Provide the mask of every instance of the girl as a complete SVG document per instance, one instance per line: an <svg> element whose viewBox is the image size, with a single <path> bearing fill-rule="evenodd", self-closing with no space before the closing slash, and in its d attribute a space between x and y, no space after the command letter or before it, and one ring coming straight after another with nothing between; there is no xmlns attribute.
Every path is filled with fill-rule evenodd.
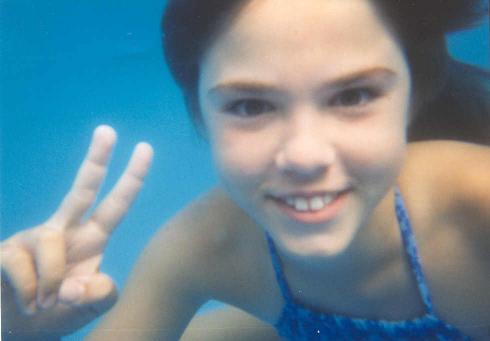
<svg viewBox="0 0 490 341"><path fill-rule="evenodd" d="M178 83L182 86L187 104L210 144L222 186L194 202L160 231L144 252L122 296L90 339L178 340L198 308L209 299L221 300L254 316L253 326L262 326L256 319L273 326L279 336L293 340L378 340L395 339L448 340L485 339L490 321L490 176L490 152L486 146L444 141L407 144L407 129L411 139L427 138L433 117L427 113L430 107L445 115L443 101L454 90L449 74L453 65L443 53L443 32L463 26L475 18L476 2L451 1L438 22L429 25L426 14L431 5L428 1L300 0L262 0L212 2L171 1L164 21L166 58ZM5 284L6 328L38 340L44 332L47 339L66 334L108 309L116 301L112 281L97 270L107 239L137 193L151 161L151 147L140 144L119 183L88 220L80 221L98 190L116 134L110 127L97 128L92 145L69 194L53 217L39 227L15 235L2 244L2 267L9 281ZM465 129L460 112L448 111L440 128L434 130L434 137L461 138L473 128L480 142L488 141L488 120L477 111ZM276 337L269 328L257 328L244 334L245 339ZM471 71L458 66L462 83L477 84ZM247 320L239 315L236 326ZM417 18L418 25L406 18Z"/></svg>

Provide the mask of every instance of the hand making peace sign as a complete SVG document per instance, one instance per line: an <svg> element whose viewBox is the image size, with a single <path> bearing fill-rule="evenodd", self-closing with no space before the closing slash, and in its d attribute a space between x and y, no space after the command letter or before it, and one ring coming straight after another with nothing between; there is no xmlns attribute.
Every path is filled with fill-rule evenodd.
<svg viewBox="0 0 490 341"><path fill-rule="evenodd" d="M126 170L106 198L87 217L87 212L93 205L107 170L110 155L116 140L116 132L108 126L99 126L94 132L92 142L86 157L81 166L71 189L55 213L45 222L38 226L19 232L1 244L2 292L2 315L3 333L58 336L70 333L89 322L107 310L115 303L117 296L116 289L110 277L98 271L106 244L112 232L127 212L142 186L143 180L149 169L153 154L151 146L146 143L139 143L135 148Z"/></svg>

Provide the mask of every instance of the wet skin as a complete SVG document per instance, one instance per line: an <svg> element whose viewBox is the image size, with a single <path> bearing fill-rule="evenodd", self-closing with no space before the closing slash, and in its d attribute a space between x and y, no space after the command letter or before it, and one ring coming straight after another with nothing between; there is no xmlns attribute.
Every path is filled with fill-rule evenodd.
<svg viewBox="0 0 490 341"><path fill-rule="evenodd" d="M325 269L325 263L340 261L358 246L352 244L357 233L372 233L363 227L369 222L373 209L393 186L403 161L406 147L405 134L408 115L410 80L408 67L397 42L379 19L373 7L367 1L293 1L286 6L277 1L248 1L237 17L219 34L203 59L199 90L207 131L217 167L224 185L234 201L270 233L276 242L286 266L314 270L318 276L318 266L312 267L316 263ZM317 213L302 213L282 203L289 197L310 199L316 196L329 196L333 201Z"/></svg>

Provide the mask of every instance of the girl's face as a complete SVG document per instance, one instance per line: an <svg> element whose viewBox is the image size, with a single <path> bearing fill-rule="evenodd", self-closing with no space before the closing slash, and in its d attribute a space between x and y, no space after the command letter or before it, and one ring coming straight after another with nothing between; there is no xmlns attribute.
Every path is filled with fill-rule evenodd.
<svg viewBox="0 0 490 341"><path fill-rule="evenodd" d="M252 217L269 232L281 250L295 256L330 256L345 250L361 227L368 222L371 213L395 182L403 160L406 142L405 135L408 114L410 81L408 66L396 41L368 0L250 0L224 27L211 44L201 63L199 99L215 161L223 183L233 199Z"/></svg>

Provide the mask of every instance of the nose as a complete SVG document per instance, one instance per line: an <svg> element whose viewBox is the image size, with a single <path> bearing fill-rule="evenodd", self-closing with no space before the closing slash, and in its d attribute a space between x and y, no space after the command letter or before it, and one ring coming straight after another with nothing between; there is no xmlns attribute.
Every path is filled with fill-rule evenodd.
<svg viewBox="0 0 490 341"><path fill-rule="evenodd" d="M336 157L335 149L330 140L324 124L311 116L302 115L296 119L292 119L288 127L287 132L276 155L275 161L276 165L280 172L292 179L300 181L307 181L317 179L326 173L334 161Z"/></svg>

